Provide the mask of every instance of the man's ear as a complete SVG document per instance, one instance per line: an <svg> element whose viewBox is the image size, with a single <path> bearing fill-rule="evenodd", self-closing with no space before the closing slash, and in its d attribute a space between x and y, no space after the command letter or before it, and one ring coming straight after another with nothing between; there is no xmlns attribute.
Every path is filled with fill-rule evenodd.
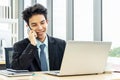
<svg viewBox="0 0 120 80"><path fill-rule="evenodd" d="M47 25L48 24L48 20L46 20Z"/></svg>

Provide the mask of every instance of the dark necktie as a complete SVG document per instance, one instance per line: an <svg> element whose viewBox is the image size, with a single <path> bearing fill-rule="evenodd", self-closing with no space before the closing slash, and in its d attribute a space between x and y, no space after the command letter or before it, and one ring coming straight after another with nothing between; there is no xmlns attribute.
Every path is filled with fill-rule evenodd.
<svg viewBox="0 0 120 80"><path fill-rule="evenodd" d="M46 58L45 51L44 53L45 44L41 44L43 45L40 45L40 50L41 48L40 55L41 67L42 72L43 71L47 71L48 70Z"/></svg>

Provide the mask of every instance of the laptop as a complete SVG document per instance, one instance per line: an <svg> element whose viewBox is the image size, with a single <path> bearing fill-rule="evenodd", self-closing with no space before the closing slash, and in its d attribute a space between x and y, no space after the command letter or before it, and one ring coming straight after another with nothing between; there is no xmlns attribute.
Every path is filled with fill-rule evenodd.
<svg viewBox="0 0 120 80"><path fill-rule="evenodd" d="M111 47L111 42L104 42L100 41L102 42L88 41L68 41L66 45L66 48L65 49L63 58L61 66L60 71L48 71L44 73L60 76L73 75L89 74L103 73L105 70L105 68L108 56L108 53Z"/></svg>

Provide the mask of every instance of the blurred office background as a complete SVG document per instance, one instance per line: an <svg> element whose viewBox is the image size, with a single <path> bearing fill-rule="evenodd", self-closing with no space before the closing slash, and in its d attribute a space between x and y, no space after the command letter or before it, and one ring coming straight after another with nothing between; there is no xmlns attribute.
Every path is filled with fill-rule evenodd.
<svg viewBox="0 0 120 80"><path fill-rule="evenodd" d="M27 37L27 33L26 24L22 19L21 13L25 8L35 4L36 3L40 3L44 5L48 10L48 18L49 22L48 29L48 33L49 35L63 39L67 41L69 40L86 41L110 41L112 42L112 46L110 51L109 56L114 57L120 57L120 36L119 38L120 32L120 11L119 6L120 0L0 0L0 46L4 47L8 47L13 46L14 43Z"/></svg>

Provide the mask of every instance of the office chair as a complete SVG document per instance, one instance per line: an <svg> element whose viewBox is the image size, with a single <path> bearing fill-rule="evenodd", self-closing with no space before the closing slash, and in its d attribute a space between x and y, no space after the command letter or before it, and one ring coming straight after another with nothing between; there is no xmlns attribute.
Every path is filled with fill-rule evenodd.
<svg viewBox="0 0 120 80"><path fill-rule="evenodd" d="M7 48L5 48L5 58L6 64L6 68L10 68L11 66L12 59L13 53L13 48L11 47Z"/></svg>

